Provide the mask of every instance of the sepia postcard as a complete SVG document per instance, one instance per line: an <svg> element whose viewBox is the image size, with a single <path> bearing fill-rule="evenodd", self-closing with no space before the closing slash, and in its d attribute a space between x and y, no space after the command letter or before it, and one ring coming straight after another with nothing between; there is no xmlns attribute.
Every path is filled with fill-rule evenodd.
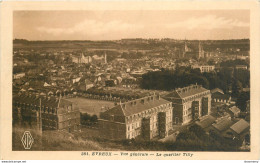
<svg viewBox="0 0 260 163"><path fill-rule="evenodd" d="M1 126L0 130L1 138L0 158L6 160L43 160L48 159L57 160L138 160L216 160L258 160L260 156L259 145L260 88L259 83L260 65L260 26L259 1L254 0L244 1L190 1L37 1L1 1L1 7Z"/></svg>

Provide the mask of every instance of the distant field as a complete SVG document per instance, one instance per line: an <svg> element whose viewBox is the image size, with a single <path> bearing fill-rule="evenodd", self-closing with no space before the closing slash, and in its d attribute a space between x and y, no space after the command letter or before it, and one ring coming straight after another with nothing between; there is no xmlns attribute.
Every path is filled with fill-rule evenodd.
<svg viewBox="0 0 260 163"><path fill-rule="evenodd" d="M97 100L93 99L90 99L78 97L76 98L69 98L68 100L76 103L82 113L87 113L92 115L96 114L95 115L99 116L99 114L102 110L102 107L107 107L112 108L114 106L114 102L110 101Z"/></svg>

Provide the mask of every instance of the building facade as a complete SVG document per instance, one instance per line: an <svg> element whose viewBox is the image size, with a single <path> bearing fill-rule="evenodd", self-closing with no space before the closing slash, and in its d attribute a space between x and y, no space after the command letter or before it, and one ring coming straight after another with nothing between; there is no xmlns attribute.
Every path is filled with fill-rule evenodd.
<svg viewBox="0 0 260 163"><path fill-rule="evenodd" d="M163 138L167 136L169 132L172 127L172 103L168 101L163 99L158 95L151 95L153 96L148 96L123 103L120 103L114 107L100 114L99 125L100 135L102 135L108 139L132 139L138 137L144 139L149 140L155 137Z"/></svg>
<svg viewBox="0 0 260 163"><path fill-rule="evenodd" d="M50 97L35 95L27 95L24 94L20 95L14 96L13 101L13 122L25 123L27 122L32 128L36 128L40 130L65 130L69 132L72 132L80 129L80 113L78 109L75 104L65 99Z"/></svg>
<svg viewBox="0 0 260 163"><path fill-rule="evenodd" d="M211 111L211 95L210 90L208 90L199 85L195 84L197 85L191 85L187 87L175 89L175 90L163 97L165 99L172 102L173 108L173 124L186 124L192 121L192 120L196 120L206 115L209 115Z"/></svg>
<svg viewBox="0 0 260 163"><path fill-rule="evenodd" d="M191 67L194 69L200 69L201 74L202 73L205 72L211 72L215 70L215 66L213 65L196 65Z"/></svg>

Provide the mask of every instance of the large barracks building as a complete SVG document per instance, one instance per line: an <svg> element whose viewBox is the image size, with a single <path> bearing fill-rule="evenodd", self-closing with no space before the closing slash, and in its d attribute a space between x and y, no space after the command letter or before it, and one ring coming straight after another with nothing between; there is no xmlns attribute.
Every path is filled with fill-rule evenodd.
<svg viewBox="0 0 260 163"><path fill-rule="evenodd" d="M169 135L173 125L177 124L178 125L187 124L192 121L199 119L204 116L209 115L211 111L211 95L210 91L197 84L186 87L173 90L175 91L162 93L149 91L129 94L125 91L120 91L121 94L117 98L120 102L115 103L115 106L107 110L99 112L98 127L101 136L107 139L126 139L141 138L147 140L155 138L163 138ZM65 130L69 132L80 129L80 111L75 103L67 99L50 96L42 96L36 95L23 94L14 96L13 101L13 122L29 122L31 125L44 130ZM97 102L102 99L93 99ZM111 89L111 93L116 94Z"/></svg>
<svg viewBox="0 0 260 163"><path fill-rule="evenodd" d="M196 120L203 116L210 114L211 110L211 95L210 90L208 90L199 85L195 84L197 85L189 85L191 86L176 89L164 97L167 100L172 102L173 108L173 124L186 124L192 121L192 120Z"/></svg>
<svg viewBox="0 0 260 163"><path fill-rule="evenodd" d="M137 99L123 103L120 103L114 107L100 114L99 125L100 132L101 136L103 136L108 139L130 139L140 137L149 140L155 137L163 138L168 135L169 130L172 128L172 103L168 101L161 98L160 95L152 95L138 99Z"/></svg>
<svg viewBox="0 0 260 163"><path fill-rule="evenodd" d="M27 122L32 128L36 128L44 130L65 130L71 132L80 128L80 113L76 106L71 102L65 99L47 96L31 95L22 94L20 95L14 96L13 101L13 123L22 122Z"/></svg>

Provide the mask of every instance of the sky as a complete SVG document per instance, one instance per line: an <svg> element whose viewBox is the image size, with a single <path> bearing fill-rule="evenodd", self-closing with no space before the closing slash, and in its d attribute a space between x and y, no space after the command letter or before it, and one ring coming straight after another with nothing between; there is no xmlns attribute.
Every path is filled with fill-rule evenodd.
<svg viewBox="0 0 260 163"><path fill-rule="evenodd" d="M80 11L14 11L13 16L13 38L32 40L117 40L127 38L159 38L186 39L209 40L237 39L250 38L250 10L193 10L166 10L136 10L124 11L116 10L98 11L90 10L84 11Z"/></svg>

